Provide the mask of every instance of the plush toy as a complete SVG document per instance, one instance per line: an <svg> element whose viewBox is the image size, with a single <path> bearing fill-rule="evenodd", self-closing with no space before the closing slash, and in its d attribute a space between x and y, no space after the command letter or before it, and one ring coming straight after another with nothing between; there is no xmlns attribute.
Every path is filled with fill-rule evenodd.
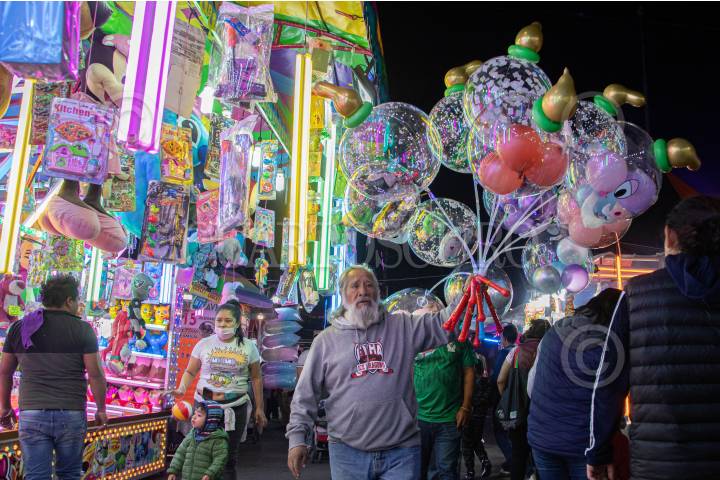
<svg viewBox="0 0 720 480"><path fill-rule="evenodd" d="M104 354L104 358L107 368L115 374L121 374L125 369L126 363L130 356L128 342L132 335L132 331L127 310L122 308L122 301L119 308L115 306L111 309L116 311L112 326L112 332L108 347Z"/></svg>
<svg viewBox="0 0 720 480"><path fill-rule="evenodd" d="M132 298L128 310L128 318L130 319L132 331L138 342L136 346L140 352L145 349L144 341L142 340L145 323L141 315L141 304L148 298L150 289L154 283L150 277L143 273L137 273L133 278L131 287L132 291Z"/></svg>
<svg viewBox="0 0 720 480"><path fill-rule="evenodd" d="M141 318L145 324L152 323L152 319L154 318L154 306L150 304L146 303L142 303L140 310L140 314Z"/></svg>
<svg viewBox="0 0 720 480"><path fill-rule="evenodd" d="M225 262L224 264L226 268L235 268L235 267L247 265L247 258L243 251L242 245L237 238L231 238L223 241L217 248L218 253L221 255Z"/></svg>
<svg viewBox="0 0 720 480"><path fill-rule="evenodd" d="M0 308L0 328L5 329L9 327L10 323L14 322L24 309L25 305L21 297L21 295L25 287L25 283L21 277L5 274L0 281L0 302L2 302L2 308Z"/></svg>
<svg viewBox="0 0 720 480"><path fill-rule="evenodd" d="M145 337L146 342L149 343L150 353L157 355L165 355L166 353L163 347L167 344L168 338L167 332L162 332L159 334L155 334L147 333Z"/></svg>
<svg viewBox="0 0 720 480"><path fill-rule="evenodd" d="M154 323L157 325L168 325L169 323L170 310L170 306L166 304L160 304L155 307L154 316Z"/></svg>

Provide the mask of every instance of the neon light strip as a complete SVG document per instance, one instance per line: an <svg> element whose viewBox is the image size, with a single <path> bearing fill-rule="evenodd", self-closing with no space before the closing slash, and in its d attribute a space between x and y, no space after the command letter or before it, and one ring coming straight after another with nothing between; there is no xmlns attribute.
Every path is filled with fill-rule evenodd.
<svg viewBox="0 0 720 480"><path fill-rule="evenodd" d="M321 209L322 221L321 225L319 254L315 258L315 274L317 281L317 286L319 291L327 291L330 287L329 283L330 241L330 236L332 221L332 213L333 193L335 177L336 128L332 123L332 107L330 102L324 102L325 108L325 118L328 119L330 135L324 148L325 154L325 165L323 181L323 197Z"/></svg>
<svg viewBox="0 0 720 480"><path fill-rule="evenodd" d="M303 266L307 263L307 225L309 166L309 145L311 80L312 70L310 54L297 54L295 65L294 102L293 111L293 128L291 162L290 222L289 241L289 264Z"/></svg>
<svg viewBox="0 0 720 480"><path fill-rule="evenodd" d="M162 271L161 284L161 289L159 299L160 303L169 304L172 302L173 298L174 268L174 264L167 264L163 263Z"/></svg>
<svg viewBox="0 0 720 480"><path fill-rule="evenodd" d="M25 191L31 147L29 143L30 139L34 85L34 80L25 80L19 116L11 169L7 184L7 193L2 230L0 237L0 273L10 273L14 272L14 266L21 219L22 207Z"/></svg>
<svg viewBox="0 0 720 480"><path fill-rule="evenodd" d="M93 247L91 255L91 261L87 279L86 298L88 302L98 301L99 297L101 282L103 261L100 250Z"/></svg>
<svg viewBox="0 0 720 480"><path fill-rule="evenodd" d="M620 270L623 274L630 273L644 274L653 272L656 270L650 269L635 269L627 268L629 269L621 268ZM598 267L598 271L603 272L616 272L616 268L606 267Z"/></svg>
<svg viewBox="0 0 720 480"><path fill-rule="evenodd" d="M161 126L165 101L171 49L176 10L176 2L138 1L135 5L133 25L121 108L118 137L121 142L126 142L127 149L142 150L152 153L158 152Z"/></svg>

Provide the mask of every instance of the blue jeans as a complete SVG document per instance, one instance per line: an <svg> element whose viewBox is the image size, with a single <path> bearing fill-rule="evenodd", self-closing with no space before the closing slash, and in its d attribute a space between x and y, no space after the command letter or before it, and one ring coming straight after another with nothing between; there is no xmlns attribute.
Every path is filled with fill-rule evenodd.
<svg viewBox="0 0 720 480"><path fill-rule="evenodd" d="M375 452L368 452L356 449L345 444L337 442L329 442L329 449L331 476L332 480L417 480L420 470L420 447L397 448Z"/></svg>
<svg viewBox="0 0 720 480"><path fill-rule="evenodd" d="M586 461L585 457L570 457L553 454L548 452L533 448L532 451L536 471L540 480L586 480Z"/></svg>
<svg viewBox="0 0 720 480"><path fill-rule="evenodd" d="M55 472L59 480L80 480L82 471L82 460L84 444L87 428L87 417L85 411L57 410L25 410L20 412L18 434L23 457L26 480L46 480L52 478L52 470L53 450L56 457Z"/></svg>
<svg viewBox="0 0 720 480"><path fill-rule="evenodd" d="M492 410L493 416L493 429L496 442L499 448L502 452L505 458L505 462L502 464L502 468L507 471L510 471L512 459L512 445L507 432L502 426L496 416L495 413L497 406Z"/></svg>
<svg viewBox="0 0 720 480"><path fill-rule="evenodd" d="M462 433L457 427L455 422L437 423L418 421L421 433L422 450L421 479L425 480L429 478L443 480L456 480L459 475L459 461L461 437Z"/></svg>

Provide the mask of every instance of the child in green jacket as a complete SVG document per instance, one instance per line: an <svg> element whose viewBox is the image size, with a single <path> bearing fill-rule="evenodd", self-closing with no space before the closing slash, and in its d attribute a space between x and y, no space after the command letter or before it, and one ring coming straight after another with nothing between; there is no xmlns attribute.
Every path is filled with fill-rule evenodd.
<svg viewBox="0 0 720 480"><path fill-rule="evenodd" d="M222 408L217 402L205 401L197 405L191 419L192 429L185 438L176 452L168 471L168 480L176 480L176 476L180 473L182 480L213 480L221 478L228 456L228 436L224 429L224 412Z"/></svg>

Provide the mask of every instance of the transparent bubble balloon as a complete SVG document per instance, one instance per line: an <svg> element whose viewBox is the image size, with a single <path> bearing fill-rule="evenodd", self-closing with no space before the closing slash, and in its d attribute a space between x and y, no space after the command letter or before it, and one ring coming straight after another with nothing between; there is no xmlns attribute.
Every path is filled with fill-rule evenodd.
<svg viewBox="0 0 720 480"><path fill-rule="evenodd" d="M347 224L368 237L403 243L407 241L411 226L411 220L416 211L419 201L416 195L410 194L400 200L384 202L365 197L348 185L346 189L343 205L343 217Z"/></svg>
<svg viewBox="0 0 720 480"><path fill-rule="evenodd" d="M532 287L544 293L555 293L564 287L573 293L585 288L589 282L589 273L593 268L592 258L588 249L582 247L569 240L567 231L554 225L544 232L528 240L522 251L522 265L525 276ZM561 259L574 262L568 264L564 263Z"/></svg>
<svg viewBox="0 0 720 480"><path fill-rule="evenodd" d="M438 312L445 307L443 303L438 297L428 290L416 288L408 288L395 293L387 297L383 303L389 314L402 313L407 313L413 315Z"/></svg>
<svg viewBox="0 0 720 480"><path fill-rule="evenodd" d="M425 262L433 265L445 267L454 267L468 260L469 256L465 244L473 254L477 247L477 216L466 205L451 199L440 198L436 201L428 200L420 204L413 220L408 243L415 254Z"/></svg>
<svg viewBox="0 0 720 480"><path fill-rule="evenodd" d="M626 153L627 148L624 134L616 119L594 103L587 101L578 101L576 113L564 124L563 133L567 143L573 150L585 155L591 155L595 152L606 151L622 155Z"/></svg>
<svg viewBox="0 0 720 480"><path fill-rule="evenodd" d="M645 131L633 124L621 121L616 123L621 130L625 141L625 153L621 154L606 150L599 150L590 155L573 155L571 171L567 178L571 199L566 200L566 222L569 226L571 235L576 242L584 246L596 246L605 242L599 239L605 234L620 234L625 232L629 226L629 221L644 212L657 201L662 179L662 174L656 165L652 139Z"/></svg>
<svg viewBox="0 0 720 480"><path fill-rule="evenodd" d="M513 288L509 276L500 268L494 265L491 265L484 276L500 286L510 291L510 297L504 297L500 293L493 289L488 290L492 302L497 314L500 316L501 320L512 304L513 292ZM448 277L445 282L444 291L444 295L447 303L452 304L462 296L467 282L471 275L473 270L471 264L467 263L457 267ZM486 321L493 322L489 309L485 304L484 309L486 316Z"/></svg>
<svg viewBox="0 0 720 480"><path fill-rule="evenodd" d="M535 64L525 60L507 56L499 56L489 60L473 73L467 81L463 99L465 116L469 124L473 123L478 116L500 97L506 97L505 102L512 104L530 101L530 105L550 88L552 84L548 76Z"/></svg>
<svg viewBox="0 0 720 480"><path fill-rule="evenodd" d="M506 231L511 231L518 236L525 237L539 234L549 226L556 215L557 203L557 193L551 190L536 195L520 196L516 193L505 195L496 195L486 189L483 193L484 207L491 216L497 201L496 223L500 222Z"/></svg>
<svg viewBox="0 0 720 480"><path fill-rule="evenodd" d="M362 194L375 200L384 201L399 200L428 186L435 177L439 169L443 151L439 133L426 114L412 105L396 102L390 102L375 107L365 121L356 128L346 130L340 142L340 166L352 187Z"/></svg>
<svg viewBox="0 0 720 480"><path fill-rule="evenodd" d="M467 136L470 129L463 113L463 92L455 92L441 99L433 108L430 113L430 119L437 128L443 147L443 156L441 161L443 165L452 170L461 173L471 173L467 157Z"/></svg>
<svg viewBox="0 0 720 480"><path fill-rule="evenodd" d="M500 195L515 193L522 196L533 195L548 189L562 182L569 163L569 157L562 136L558 133L551 134L534 128L531 116L532 103L529 98L504 96L493 99L480 113L472 125L467 142L467 152L469 163L475 177L484 188Z"/></svg>

